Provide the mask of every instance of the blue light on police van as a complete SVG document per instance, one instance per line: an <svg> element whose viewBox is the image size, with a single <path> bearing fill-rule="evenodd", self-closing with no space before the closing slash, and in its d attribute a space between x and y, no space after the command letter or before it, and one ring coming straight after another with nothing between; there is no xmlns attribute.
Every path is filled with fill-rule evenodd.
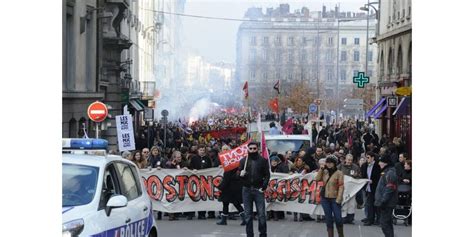
<svg viewBox="0 0 474 237"><path fill-rule="evenodd" d="M108 141L104 139L63 139L63 149L104 149L106 150L108 146Z"/></svg>

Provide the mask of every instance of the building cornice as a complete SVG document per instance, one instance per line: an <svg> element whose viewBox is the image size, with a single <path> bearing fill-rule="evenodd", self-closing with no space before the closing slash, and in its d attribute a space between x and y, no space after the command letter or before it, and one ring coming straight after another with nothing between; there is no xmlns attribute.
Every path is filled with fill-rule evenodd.
<svg viewBox="0 0 474 237"><path fill-rule="evenodd" d="M73 92L69 91L67 92L63 92L62 95L63 99L103 99L104 97L104 93L102 92Z"/></svg>
<svg viewBox="0 0 474 237"><path fill-rule="evenodd" d="M396 29L388 32L384 34L377 36L377 40L376 38L377 43L380 43L380 41L383 41L389 38L405 33L411 33L412 27L411 23Z"/></svg>

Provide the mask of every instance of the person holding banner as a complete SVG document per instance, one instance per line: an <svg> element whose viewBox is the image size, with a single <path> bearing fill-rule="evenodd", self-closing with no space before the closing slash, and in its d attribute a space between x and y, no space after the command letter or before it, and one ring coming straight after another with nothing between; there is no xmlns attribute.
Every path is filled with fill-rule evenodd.
<svg viewBox="0 0 474 237"><path fill-rule="evenodd" d="M239 176L242 178L243 184L242 198L244 203L246 230L247 237L254 237L253 228L253 203L255 202L258 218L258 228L260 233L260 237L266 237L267 235L266 217L265 206L265 200L264 193L268 185L270 178L270 170L268 162L266 159L259 155L258 150L258 145L255 141L248 144L248 156L240 160L238 172Z"/></svg>
<svg viewBox="0 0 474 237"><path fill-rule="evenodd" d="M224 173L223 178L221 182L217 188L221 191L221 195L218 199L223 202L223 212L221 216L221 220L215 224L220 225L227 225L227 218L229 215L229 204L232 203L238 211L242 221L241 226L245 225L245 215L244 210L242 206L242 184L237 174L237 169L233 169Z"/></svg>
<svg viewBox="0 0 474 237"><path fill-rule="evenodd" d="M324 167L321 167L316 176L315 181L323 181L324 185L321 189L321 204L323 208L325 214L326 226L327 224L328 237L334 237L334 221L336 224L337 231L339 237L343 237L343 223L341 211L341 207L344 188L344 175L341 171L336 169L337 159L335 156L331 155L326 158L326 162Z"/></svg>
<svg viewBox="0 0 474 237"><path fill-rule="evenodd" d="M341 163L338 167L338 168L343 174L351 177L356 179L360 178L360 170L359 166L353 163L353 155L351 154L347 154L345 159L345 163L343 164ZM347 215L343 219L344 224L354 224L355 211L357 204L356 200L356 196L353 197L347 201L342 211L347 213Z"/></svg>
<svg viewBox="0 0 474 237"><path fill-rule="evenodd" d="M178 169L185 168L185 165L183 159L182 161L182 156L180 151L174 151L171 157L171 159L164 164L164 168L171 169ZM178 218L176 213L169 213L169 221L173 221L178 220Z"/></svg>
<svg viewBox="0 0 474 237"><path fill-rule="evenodd" d="M136 164L139 169L143 169L146 168L147 164L147 160L143 157L141 152L139 151L141 150L137 150L135 151L134 151L132 156L133 158L132 162Z"/></svg>
<svg viewBox="0 0 474 237"><path fill-rule="evenodd" d="M206 147L204 144L200 144L198 148L198 154L191 157L189 168L190 169L195 170L199 170L203 169L212 168L212 161L206 153ZM204 211L199 211L198 214L198 219L206 219L206 212ZM213 214L209 214L209 218L215 218L214 212L211 213Z"/></svg>
<svg viewBox="0 0 474 237"><path fill-rule="evenodd" d="M309 166L305 164L305 163L301 157L297 157L294 164L291 168L291 170L290 174L297 173L304 175L305 174L310 172L310 170ZM302 222L303 220L303 214L301 213L294 212L294 220L295 222L299 221ZM298 215L299 213L299 217L298 219Z"/></svg>

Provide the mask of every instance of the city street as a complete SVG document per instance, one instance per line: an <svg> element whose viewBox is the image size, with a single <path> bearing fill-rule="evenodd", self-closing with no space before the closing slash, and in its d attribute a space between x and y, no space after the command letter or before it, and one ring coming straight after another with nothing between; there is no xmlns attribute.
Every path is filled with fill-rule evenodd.
<svg viewBox="0 0 474 237"><path fill-rule="evenodd" d="M169 221L166 216L162 220L157 220L158 230L158 235L167 237L176 236L199 237L230 237L245 236L245 226L240 226L240 220L229 220L227 226L215 225L217 219L197 220L195 217L191 222L182 218L177 221ZM327 236L325 224L314 221L294 222L292 215L285 215L286 220L272 221L267 221L268 237L300 237ZM357 210L355 224L350 224L344 225L344 233L346 237L382 237L383 235L380 226L364 226L360 220L363 214L362 210ZM410 237L412 232L411 226L406 226L399 220L398 224L394 226L395 237ZM254 220L254 234L258 237L258 222Z"/></svg>

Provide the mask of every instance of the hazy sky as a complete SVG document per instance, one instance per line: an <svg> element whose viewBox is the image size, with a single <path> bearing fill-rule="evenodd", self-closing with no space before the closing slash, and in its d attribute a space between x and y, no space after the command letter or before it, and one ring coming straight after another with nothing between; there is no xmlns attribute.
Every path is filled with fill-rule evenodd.
<svg viewBox="0 0 474 237"><path fill-rule="evenodd" d="M235 63L236 46L236 39L238 28L241 22L217 20L203 19L188 17L182 17L184 30L184 46L192 50L196 53L202 56L209 62L214 62L223 61ZM345 11L360 12L359 8L368 2L361 0L330 0L320 1L296 0L282 1L234 0L216 0L212 1L206 0L186 0L185 14L216 17L233 18L242 19L246 11L249 7L261 7L264 13L267 7L277 8L280 3L290 3L290 12L294 12L295 9L301 9L304 5L312 11L321 11L323 3L329 9L333 9L337 3L340 3L341 11Z"/></svg>

